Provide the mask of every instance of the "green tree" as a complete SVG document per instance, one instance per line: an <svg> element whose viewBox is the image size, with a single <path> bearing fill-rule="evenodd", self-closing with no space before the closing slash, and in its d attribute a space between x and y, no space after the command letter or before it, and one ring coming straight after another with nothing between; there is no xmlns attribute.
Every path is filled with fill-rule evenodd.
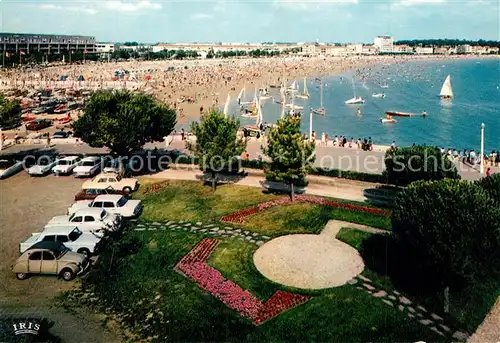
<svg viewBox="0 0 500 343"><path fill-rule="evenodd" d="M413 183L399 194L395 199L392 220L392 228L395 240L408 257L408 261L418 261L418 267L424 270L430 281L436 281L444 292L444 306L447 313L449 287L459 287L463 282L500 270L500 208L483 188L472 182L447 179L439 181L421 181Z"/></svg>
<svg viewBox="0 0 500 343"><path fill-rule="evenodd" d="M460 177L453 163L445 156L443 156L438 148L422 146L414 146L405 148L391 149L386 152L385 159L386 169L389 183L407 185L414 181L423 180L440 180L446 178L459 179Z"/></svg>
<svg viewBox="0 0 500 343"><path fill-rule="evenodd" d="M314 152L315 148L315 143L304 138L300 131L300 119L295 117L288 116L278 121L277 126L271 129L269 134L267 147L262 147L263 153L271 159L271 163L265 169L266 180L270 181L281 182L290 185L291 189L291 199L294 200L294 186L306 185L306 176L310 171L315 160Z"/></svg>
<svg viewBox="0 0 500 343"><path fill-rule="evenodd" d="M73 124L74 135L93 147L108 147L112 153L125 156L138 149L148 142L163 141L163 137L167 136L173 129L176 122L176 111L163 104L157 103L152 96L141 93L134 93L125 90L119 91L108 91L103 90L95 92L85 106L83 116Z"/></svg>
<svg viewBox="0 0 500 343"><path fill-rule="evenodd" d="M491 175L487 177L484 177L477 181L478 185L484 189L496 202L500 204L500 173L496 173Z"/></svg>
<svg viewBox="0 0 500 343"><path fill-rule="evenodd" d="M11 101L0 95L0 128L4 128L4 129L16 127L20 125L21 121L21 109L20 104L18 100L13 100Z"/></svg>
<svg viewBox="0 0 500 343"><path fill-rule="evenodd" d="M188 142L187 145L188 149L195 154L198 158L200 169L207 173L211 174L212 185L215 191L219 173L238 171L238 157L240 157L246 146L246 142L237 135L240 125L239 120L231 118L227 118L224 114L218 111L211 111L203 116L200 122L194 122L191 126L191 131L196 137L196 143Z"/></svg>

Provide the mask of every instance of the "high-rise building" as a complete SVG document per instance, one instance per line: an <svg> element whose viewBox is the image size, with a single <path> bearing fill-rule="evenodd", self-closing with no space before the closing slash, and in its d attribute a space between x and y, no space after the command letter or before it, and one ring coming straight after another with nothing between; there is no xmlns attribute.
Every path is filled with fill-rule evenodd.
<svg viewBox="0 0 500 343"><path fill-rule="evenodd" d="M374 45L378 47L380 53L392 53L394 49L394 42L392 37L390 36L379 36L374 39Z"/></svg>

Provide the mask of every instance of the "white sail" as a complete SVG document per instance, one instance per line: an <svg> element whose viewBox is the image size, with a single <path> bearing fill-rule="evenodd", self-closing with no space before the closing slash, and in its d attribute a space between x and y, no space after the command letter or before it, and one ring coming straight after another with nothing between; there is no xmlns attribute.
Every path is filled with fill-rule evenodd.
<svg viewBox="0 0 500 343"><path fill-rule="evenodd" d="M258 129L263 121L263 119L262 108L259 100L257 99L256 105L257 107L257 112L256 125Z"/></svg>
<svg viewBox="0 0 500 343"><path fill-rule="evenodd" d="M243 87L240 92L237 99L241 101L243 95L245 91L245 87Z"/></svg>
<svg viewBox="0 0 500 343"><path fill-rule="evenodd" d="M226 117L228 116L229 106L231 99L229 92L228 94L224 108L223 112Z"/></svg>
<svg viewBox="0 0 500 343"><path fill-rule="evenodd" d="M453 96L453 92L451 84L451 77L452 76L448 75L442 86L440 94L441 97L448 97L452 98Z"/></svg>
<svg viewBox="0 0 500 343"><path fill-rule="evenodd" d="M305 77L304 79L304 89L303 94L309 96L309 93L307 87L307 82Z"/></svg>

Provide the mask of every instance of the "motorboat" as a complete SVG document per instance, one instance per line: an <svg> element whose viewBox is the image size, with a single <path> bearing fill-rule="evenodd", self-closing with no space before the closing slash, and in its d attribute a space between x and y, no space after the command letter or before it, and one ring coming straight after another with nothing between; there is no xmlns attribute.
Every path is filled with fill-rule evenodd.
<svg viewBox="0 0 500 343"><path fill-rule="evenodd" d="M385 93L373 93L372 96L374 98L384 98L386 97Z"/></svg>
<svg viewBox="0 0 500 343"><path fill-rule="evenodd" d="M386 111L386 115L392 116L407 117L411 117L417 115L414 113L403 112L391 111Z"/></svg>
<svg viewBox="0 0 500 343"><path fill-rule="evenodd" d="M322 108L314 109L311 110L312 113L320 115L326 115L326 110L323 106Z"/></svg>
<svg viewBox="0 0 500 343"><path fill-rule="evenodd" d="M381 122L384 123L396 123L397 121L395 119L391 118L381 118Z"/></svg>

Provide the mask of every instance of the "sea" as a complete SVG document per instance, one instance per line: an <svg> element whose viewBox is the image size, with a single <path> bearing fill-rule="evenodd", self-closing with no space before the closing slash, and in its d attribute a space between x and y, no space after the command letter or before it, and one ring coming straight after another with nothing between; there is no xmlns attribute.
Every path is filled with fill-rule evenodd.
<svg viewBox="0 0 500 343"><path fill-rule="evenodd" d="M487 59L419 61L389 64L328 77L321 79L324 85L323 98L326 116L312 115L312 127L318 139L324 131L330 138L340 135L355 139L371 137L375 144L390 145L394 141L397 146L410 146L414 144L423 144L461 150L480 149L481 126L484 122L485 153L500 149L500 59ZM310 108L320 108L320 92L319 81L315 78L305 80L311 97L307 100L295 99L295 104L303 107L301 129L304 133L309 134ZM281 116L281 106L272 100L262 101L264 122L275 123ZM452 101L440 101L439 95L443 82L450 74L454 97ZM398 123L382 123L381 118L385 117L385 111L398 111L419 114L411 118L395 117ZM354 93L366 100L365 105L346 105L345 101L353 97ZM256 120L240 117L241 125L254 124ZM270 89L271 93L276 99L280 98L279 89ZM231 103L230 112L237 113L237 103ZM384 93L386 98L373 98L373 93ZM296 80L302 93L304 80ZM427 117L420 116L425 110ZM253 90L249 96L253 98Z"/></svg>

